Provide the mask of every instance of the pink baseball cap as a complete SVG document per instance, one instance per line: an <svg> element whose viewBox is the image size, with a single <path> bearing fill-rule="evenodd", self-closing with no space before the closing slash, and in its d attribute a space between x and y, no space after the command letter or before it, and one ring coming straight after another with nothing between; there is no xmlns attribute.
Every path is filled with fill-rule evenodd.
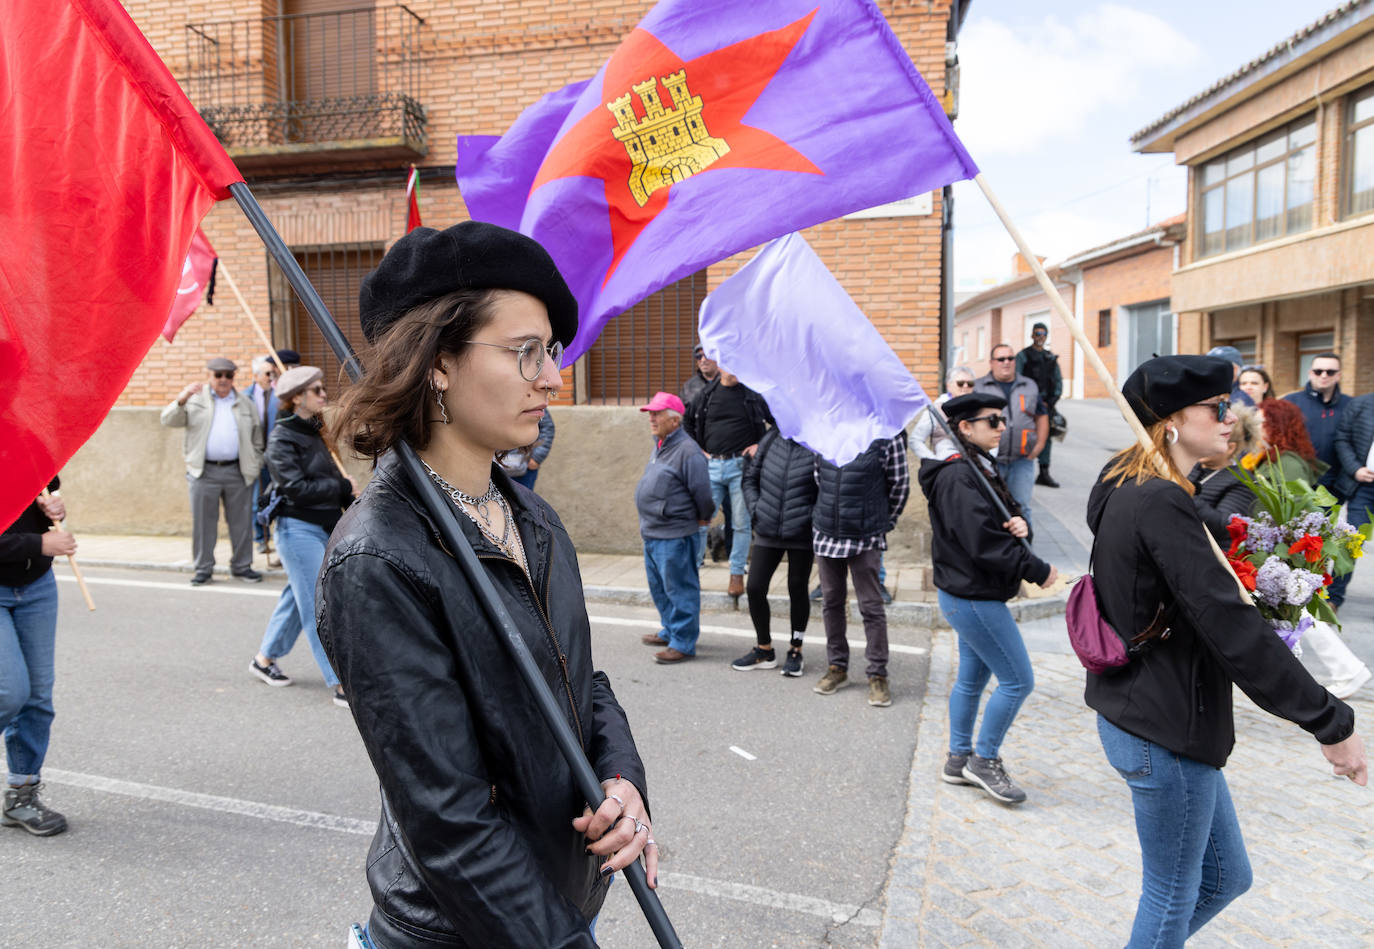
<svg viewBox="0 0 1374 949"><path fill-rule="evenodd" d="M685 407L679 396L663 391L658 391L647 404L640 407L640 411L654 411L671 410L680 414L685 414Z"/></svg>

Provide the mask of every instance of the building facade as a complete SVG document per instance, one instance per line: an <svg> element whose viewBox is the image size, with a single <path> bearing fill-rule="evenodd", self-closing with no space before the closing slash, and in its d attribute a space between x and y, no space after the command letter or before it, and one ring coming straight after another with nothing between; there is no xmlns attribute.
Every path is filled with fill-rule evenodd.
<svg viewBox="0 0 1374 949"><path fill-rule="evenodd" d="M1200 352L1219 344L1236 345L1250 362L1265 365L1280 392L1301 387L1313 355L1333 349L1344 357L1343 389L1354 393L1374 391L1374 46L1374 2L1350 0L1133 135L1132 147L1144 153L1170 153L1188 169L1189 193L1185 233L1171 289L1181 351Z"/></svg>

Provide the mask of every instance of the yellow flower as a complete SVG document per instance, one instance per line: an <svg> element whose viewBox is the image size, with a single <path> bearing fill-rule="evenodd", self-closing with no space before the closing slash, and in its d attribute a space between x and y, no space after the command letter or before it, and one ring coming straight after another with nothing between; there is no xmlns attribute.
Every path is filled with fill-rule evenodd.
<svg viewBox="0 0 1374 949"><path fill-rule="evenodd" d="M1240 462L1241 466L1248 471L1254 471L1260 461L1263 457L1262 451L1254 451L1243 456Z"/></svg>

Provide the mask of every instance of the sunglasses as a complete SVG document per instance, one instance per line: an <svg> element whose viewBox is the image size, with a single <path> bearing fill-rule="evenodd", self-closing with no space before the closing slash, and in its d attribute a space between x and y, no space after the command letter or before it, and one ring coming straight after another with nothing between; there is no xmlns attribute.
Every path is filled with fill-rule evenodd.
<svg viewBox="0 0 1374 949"><path fill-rule="evenodd" d="M992 357L991 361L996 362L1014 362L1016 356L1007 356L1003 357Z"/></svg>
<svg viewBox="0 0 1374 949"><path fill-rule="evenodd" d="M1339 368L1334 369L1320 368L1313 368L1309 370L1313 375L1326 376L1334 376L1341 372Z"/></svg>
<svg viewBox="0 0 1374 949"><path fill-rule="evenodd" d="M222 371L218 370L213 372L213 376L217 379L233 379L235 376L235 371Z"/></svg>
<svg viewBox="0 0 1374 949"><path fill-rule="evenodd" d="M975 383L971 380L956 380L951 384L955 387L964 388L973 388Z"/></svg>
<svg viewBox="0 0 1374 949"><path fill-rule="evenodd" d="M314 384L306 390L317 395L325 395L326 389L323 384Z"/></svg>
<svg viewBox="0 0 1374 949"><path fill-rule="evenodd" d="M1001 414L994 414L994 415L975 417L968 419L972 424L980 421L985 422L991 427L996 428L1003 426L1007 421L1005 416Z"/></svg>
<svg viewBox="0 0 1374 949"><path fill-rule="evenodd" d="M1206 401L1193 404L1215 410L1215 417L1218 422L1224 422L1231 409L1231 400L1224 398L1215 403Z"/></svg>

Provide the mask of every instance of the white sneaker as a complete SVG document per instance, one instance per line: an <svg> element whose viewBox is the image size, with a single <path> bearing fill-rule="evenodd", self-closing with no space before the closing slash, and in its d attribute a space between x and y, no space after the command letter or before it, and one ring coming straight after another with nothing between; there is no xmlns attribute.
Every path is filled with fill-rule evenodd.
<svg viewBox="0 0 1374 949"><path fill-rule="evenodd" d="M1332 681L1325 686L1336 698L1345 699L1352 697L1371 679L1371 670L1366 666L1349 678Z"/></svg>

